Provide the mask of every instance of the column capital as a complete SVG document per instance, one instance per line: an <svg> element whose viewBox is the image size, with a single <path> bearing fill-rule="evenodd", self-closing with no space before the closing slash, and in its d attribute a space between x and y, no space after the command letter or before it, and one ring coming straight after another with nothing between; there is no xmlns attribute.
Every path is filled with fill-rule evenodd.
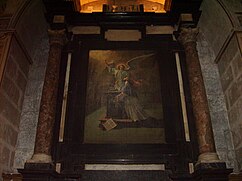
<svg viewBox="0 0 242 181"><path fill-rule="evenodd" d="M49 41L50 45L54 45L55 44L63 46L67 41L66 35L66 31L65 29L57 30L48 29Z"/></svg>
<svg viewBox="0 0 242 181"><path fill-rule="evenodd" d="M197 36L199 32L199 29L198 28L194 28L188 27L190 28L181 28L181 30L178 37L178 41L182 43L184 45L189 42L196 42L197 40Z"/></svg>

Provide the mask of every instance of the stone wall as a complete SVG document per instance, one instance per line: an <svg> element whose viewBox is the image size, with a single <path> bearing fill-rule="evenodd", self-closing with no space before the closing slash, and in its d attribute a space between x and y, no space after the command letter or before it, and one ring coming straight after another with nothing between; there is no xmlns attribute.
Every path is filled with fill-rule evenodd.
<svg viewBox="0 0 242 181"><path fill-rule="evenodd" d="M242 167L242 141L241 143L242 137L242 113L241 115L242 107L242 60L241 51L239 47L236 34L234 34L228 45L226 49L221 56L218 62L219 71L221 76L221 81L224 93L225 93L227 107L229 115L229 120L233 138L234 142L234 147L236 154L238 163L240 166L240 170Z"/></svg>
<svg viewBox="0 0 242 181"><path fill-rule="evenodd" d="M33 62L32 66L30 68L29 77L25 94L24 100L23 107L20 120L20 127L16 149L15 159L14 166L15 171L19 168L23 168L25 162L30 159L33 153L34 146L35 142L36 129L38 120L39 108L40 101L44 79L45 70L48 57L48 52L49 48L47 30L48 26L45 20L44 13L44 9L43 5L40 0L32 2L29 6L29 8L24 11L21 17L16 25L16 28L19 34L20 38L24 40L25 46Z"/></svg>
<svg viewBox="0 0 242 181"><path fill-rule="evenodd" d="M222 93L220 97L217 97L217 103L224 94L225 100L220 103L218 105L225 101L227 108L222 110L217 107L212 108L212 102L208 96L212 117L216 146L221 158L227 161L228 165L235 167L234 171L237 172L242 168L242 146L241 142L242 138L242 117L241 113L242 103L242 68L241 49L239 49L238 36L242 29L241 24L239 24L239 15L242 11L241 2L238 0L204 0L201 7L202 13L198 26L200 27L200 31L205 41L207 41L209 46L214 54L214 56L209 58L211 64L217 63L218 71L219 71L218 78L220 77L222 88ZM217 86L205 80L206 85L207 83L207 94L209 94L209 87L213 88ZM205 77L211 66L209 66L203 69ZM208 79L213 77L215 71L211 71L208 75ZM201 59L201 65L205 61L202 57ZM215 100L216 99L216 95L210 97ZM200 50L200 55L203 56L202 50ZM213 113L213 108L217 114L217 115ZM234 160L232 155L236 155ZM230 141L230 137L232 137L232 141ZM217 95L221 94L217 92ZM202 45L202 41L200 38L201 43ZM228 124L227 121L227 116L228 118Z"/></svg>
<svg viewBox="0 0 242 181"><path fill-rule="evenodd" d="M35 143L28 142L29 138L34 139L35 135L34 124L38 123L35 118L38 113L38 110L32 117L31 122L25 121L24 116L29 115L31 111L30 106L38 106L38 103L28 99L28 95L31 91L40 94L41 92L41 83L37 81L34 83L39 86L34 89L26 89L26 85L30 85L29 81L35 79L32 72L44 74L44 69L36 68L38 65L44 67L47 59L48 45L47 31L48 27L44 15L44 8L41 0L32 1L22 0L9 0L5 12L0 15L0 26L1 32L7 32L8 38L3 39L2 33L0 40L0 79L2 76L2 80L0 90L0 181L1 179L2 172L8 173L14 171L13 167L15 160L18 160L18 156L22 158L22 155L14 154L19 152L23 146L21 141L16 142L18 137L24 135L19 133L26 133L23 137L25 145L33 147ZM29 112L26 112L26 103L29 107ZM1 74L1 69L4 70L4 75ZM33 134L29 133L29 130L33 130ZM30 66L30 62L34 62L34 64ZM9 55L3 59L5 54ZM32 152L27 150L27 154ZM7 45L7 48L1 45ZM41 95L37 95L38 99ZM8 44L5 42L11 42Z"/></svg>
<svg viewBox="0 0 242 181"><path fill-rule="evenodd" d="M199 57L200 62L204 80L206 91L209 107L211 118L214 135L216 149L220 159L226 162L228 168L234 168L235 164L235 154L232 139L230 128L228 120L228 114L225 102L225 98L220 81L220 77L217 64L214 61L215 57L213 52L211 48L201 32L200 33L198 39L197 46Z"/></svg>
<svg viewBox="0 0 242 181"><path fill-rule="evenodd" d="M46 65L48 57L48 52L49 48L47 30L48 26L45 20L44 13L44 9L43 5L40 0L30 3L28 8L24 11L21 17L16 25L17 30L20 38L24 40L24 44L33 62L32 66L30 68L28 81L23 104L23 107L20 119L20 125L16 150L14 165L14 169L23 168L25 162L30 159L33 153L34 146L35 142L36 129L38 120L39 108L40 101L44 79Z"/></svg>
<svg viewBox="0 0 242 181"><path fill-rule="evenodd" d="M45 36L42 38L42 42L40 42L38 49L35 54L34 59L33 65L30 67L28 83L27 86L24 99L22 114L21 113L20 129L18 137L17 145L14 164L14 169L23 168L26 161L30 159L33 153L35 141L36 131L38 119L40 102L44 78L48 55L48 38L49 37Z"/></svg>
<svg viewBox="0 0 242 181"><path fill-rule="evenodd" d="M8 172L13 171L13 161L14 163L14 168L22 168L25 161L31 157L33 151L41 92L48 53L48 38L46 33L47 27L43 13L43 7L40 0L37 1L28 1L27 9L23 11L17 22L15 29L23 43L25 48L33 62L29 72L29 64L27 56L25 55L13 35L13 37L6 68L0 90L0 175L2 171ZM221 159L225 161L229 167L236 167L238 161L241 166L242 144L242 118L241 114L242 100L242 68L241 51L238 44L237 35L239 30L234 31L234 25L227 13L222 5L228 5L231 10L231 15L236 11L236 21L239 22L238 15L239 10L237 5L239 0L204 0L201 7L202 15L198 25L201 33L198 39L198 48L209 104L214 132L217 151ZM9 2L16 3L16 7L20 7L19 3L25 0L9 0ZM7 10L12 13L13 11L7 4ZM237 157L235 160L235 151Z"/></svg>
<svg viewBox="0 0 242 181"><path fill-rule="evenodd" d="M200 8L202 12L199 22L199 26L200 30L204 35L206 39L211 47L215 55L215 59L219 53L223 46L226 40L231 33L233 26L228 16L223 8L218 1L220 0L204 0Z"/></svg>
<svg viewBox="0 0 242 181"><path fill-rule="evenodd" d="M1 121L0 128L0 173L5 172L11 172L14 159L15 147L16 145L19 128L20 117L21 113L24 94L28 76L30 62L21 48L13 34L12 39L11 46L6 63L5 70L2 79L0 90L0 123Z"/></svg>

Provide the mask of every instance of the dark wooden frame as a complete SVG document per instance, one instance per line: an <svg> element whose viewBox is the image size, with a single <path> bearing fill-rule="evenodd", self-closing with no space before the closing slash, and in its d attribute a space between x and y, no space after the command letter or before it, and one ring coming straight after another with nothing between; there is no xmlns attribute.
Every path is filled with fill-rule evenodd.
<svg viewBox="0 0 242 181"><path fill-rule="evenodd" d="M175 58L175 52L180 51L181 60L184 59L184 54L179 44L175 41L173 41L171 35L167 35L157 36L158 35L143 36L142 40L135 42L109 42L105 40L103 34L99 35L91 35L87 36L75 35L73 40L70 44L72 48L72 60L68 100L64 142L59 143L57 136L55 137L53 149L53 155L56 162L62 162L62 172L67 174L80 173L84 168L84 164L89 163L117 163L121 164L144 163L164 163L166 167L174 172L188 172L188 162L195 162L197 153L196 148L195 134L191 135L191 142L186 142L185 137L183 123L179 89ZM153 50L159 52L164 55L163 62L160 62L161 76L162 96L164 108L166 144L82 144L83 138L80 133L84 128L86 91L88 63L88 54L89 50L131 50ZM67 57L67 52L64 51L61 71L59 95L59 104L57 113L56 130L55 135L59 135L58 134L60 119L61 102L62 98L63 90L64 75ZM184 66L182 63L183 76L186 79ZM194 127L191 123L190 132L194 132ZM185 91L189 96L189 90L185 85ZM188 103L188 113L191 113L191 108ZM193 118L189 116L189 123ZM186 80L184 82L186 86Z"/></svg>

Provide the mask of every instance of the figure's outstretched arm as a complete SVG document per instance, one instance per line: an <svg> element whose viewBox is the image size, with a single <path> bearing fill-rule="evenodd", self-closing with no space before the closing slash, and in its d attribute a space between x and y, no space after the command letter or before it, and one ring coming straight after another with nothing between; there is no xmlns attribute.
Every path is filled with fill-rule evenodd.
<svg viewBox="0 0 242 181"><path fill-rule="evenodd" d="M105 64L107 65L108 71L109 72L113 74L114 74L116 69L115 70L114 63L113 61L109 61L105 60Z"/></svg>

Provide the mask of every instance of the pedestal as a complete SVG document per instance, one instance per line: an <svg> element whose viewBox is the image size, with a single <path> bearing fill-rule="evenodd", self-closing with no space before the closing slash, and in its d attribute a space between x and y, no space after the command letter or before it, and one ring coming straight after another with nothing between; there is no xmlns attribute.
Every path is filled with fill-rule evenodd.
<svg viewBox="0 0 242 181"><path fill-rule="evenodd" d="M54 180L58 178L58 173L56 172L53 164L45 163L26 163L24 167L24 169L18 169L18 170L22 175L24 179L24 181L50 181Z"/></svg>
<svg viewBox="0 0 242 181"><path fill-rule="evenodd" d="M229 179L229 175L232 171L232 169L228 169L226 168L226 164L223 162L219 162L215 163L198 163L195 167L195 171L193 174L193 179L197 181L228 181Z"/></svg>

